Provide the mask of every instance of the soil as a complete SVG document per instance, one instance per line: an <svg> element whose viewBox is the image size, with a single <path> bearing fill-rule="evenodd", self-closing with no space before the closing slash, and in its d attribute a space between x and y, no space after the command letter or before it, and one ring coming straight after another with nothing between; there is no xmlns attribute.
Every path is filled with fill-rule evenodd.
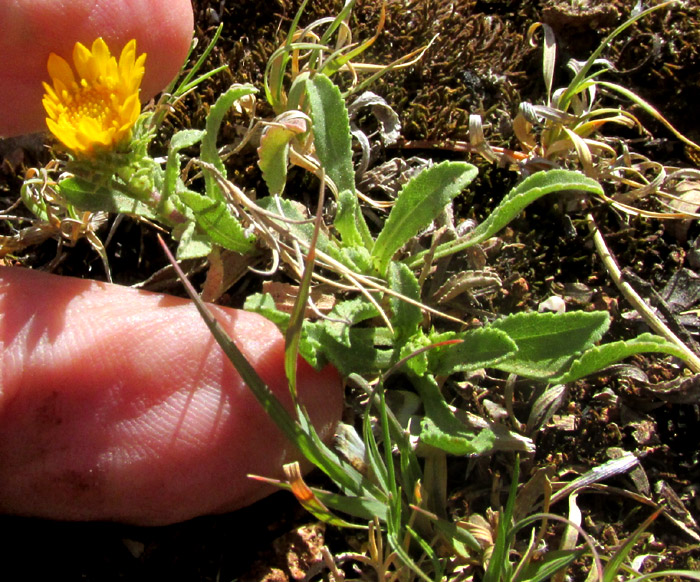
<svg viewBox="0 0 700 582"><path fill-rule="evenodd" d="M529 45L526 31L535 22L547 22L554 31L560 52L555 73L555 88L571 78L564 65L571 58L584 60L608 33L629 16L634 4L620 0L525 0L387 0L385 29L363 59L383 64L433 42L418 64L390 73L371 87L400 114L403 139L374 163L393 158L465 159L479 167L479 177L457 206L458 219L481 219L519 179L518 174L460 150L456 144L468 140L469 114L480 113L490 145L517 149L512 123L521 102L542 103L546 92L542 75L541 48ZM582 473L624 450L640 454L646 485L628 475L605 482L615 489L580 496L584 527L608 550L625 539L652 511L619 491L632 490L671 507L675 522L660 517L650 527L639 552L658 554L657 567L700 569L700 452L700 397L691 395L679 402L649 390L643 376L652 384L680 377L680 365L650 356L634 358L626 365L570 386L554 419L533 437L538 451L521 465L522 480L548 465L561 475ZM324 540L334 555L357 547L363 540L344 531L319 529L289 494L281 493L232 515L206 517L163 528L138 528L115 524L70 524L12 517L0 518L9 538L1 548L7 572L22 571L24 579L106 580L300 580L320 562L319 549ZM593 250L580 208L547 199L531 207L502 234L502 248L488 256L488 266L504 281L501 288L458 307L476 313L502 314L533 309L553 294L563 295L572 309L607 309L614 319L608 340L629 338L645 330L608 277ZM609 76L654 105L690 140L700 141L700 4L695 0L646 18L620 35L604 55L617 67ZM229 70L207 84L170 118L171 127L202 127L208 104L232 82L250 82L261 88L266 60L282 38L300 3L296 0L219 2L194 1L200 51L221 21L225 32L206 66L229 65ZM680 239L665 221L627 216L589 200L588 204L618 261L659 292L681 271L692 278L698 272L695 225ZM456 518L489 507L493 478L511 473L512 455L498 454L475 463L458 459L450 467L450 508ZM108 252L115 282L130 284L142 281L165 264L151 228L126 219ZM53 239L25 250L23 262L33 267L51 267L55 273L105 279L101 261L85 241L59 251ZM641 153L664 165L694 168L700 156L638 108L631 108L649 131L644 135L621 134ZM31 139L0 143L0 211L16 201L24 168L47 162L46 152ZM501 403L504 379L488 376L452 387L456 404L483 414L482 395ZM264 192L252 147L229 161L229 173L237 184ZM357 39L372 36L380 17L380 2L359 0L353 19ZM526 421L531 400L540 388L523 382L516 386L516 416ZM245 295L259 289L260 281L249 278L235 285L222 302L240 306ZM303 22L336 13L343 3L311 1ZM222 139L235 138L237 118L231 115ZM463 484L466 468L472 470L468 486ZM700 329L685 319L690 334ZM567 507L552 508L566 516Z"/></svg>

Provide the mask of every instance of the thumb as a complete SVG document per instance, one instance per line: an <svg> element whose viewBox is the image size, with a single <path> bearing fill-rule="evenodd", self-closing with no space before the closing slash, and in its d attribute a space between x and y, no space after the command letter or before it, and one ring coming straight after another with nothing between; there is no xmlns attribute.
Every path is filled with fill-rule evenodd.
<svg viewBox="0 0 700 582"><path fill-rule="evenodd" d="M234 510L268 494L271 490L246 477L250 473L280 477L282 464L293 459L297 453L259 405L210 334L191 301L102 283L50 275L18 268L0 267L0 512L69 520L112 520L148 525L172 523L203 514ZM291 404L283 367L283 337L273 324L254 313L211 306L218 319L279 399L290 409ZM300 399L323 438L330 436L342 409L342 391L338 374L330 368L318 373L300 360L298 380Z"/></svg>
<svg viewBox="0 0 700 582"><path fill-rule="evenodd" d="M137 52L147 52L146 71L142 87L141 100L147 100L160 91L173 79L182 65L190 45L193 29L193 15L190 0L73 0L62 2L51 0L0 0L2 15L0 19L0 138L46 130L45 117L41 102L43 92L42 81L49 81L46 67L49 54L53 52L71 62L71 54L76 41L90 46L97 37L103 37L114 53L118 55L129 40L136 39Z"/></svg>

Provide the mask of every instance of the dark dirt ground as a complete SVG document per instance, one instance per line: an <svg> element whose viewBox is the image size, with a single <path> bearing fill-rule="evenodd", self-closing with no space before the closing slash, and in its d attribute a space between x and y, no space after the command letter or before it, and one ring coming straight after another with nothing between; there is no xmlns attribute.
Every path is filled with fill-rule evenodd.
<svg viewBox="0 0 700 582"><path fill-rule="evenodd" d="M545 93L539 49L528 45L524 35L532 22L546 21L554 28L561 51L554 86L570 78L562 64L569 58L585 59L607 33L628 15L634 3L617 0L581 2L578 12L568 0L526 1L490 0L388 0L386 28L365 59L383 64L427 43L436 32L441 34L419 64L390 75L372 87L400 113L404 139L431 143L416 149L405 143L383 154L384 158L418 155L440 159L465 159L479 166L480 176L458 207L462 217L481 218L519 178L517 174L453 150L452 141L466 139L469 113L483 114L489 143L513 148L512 121L520 101L541 102ZM310 520L287 493L281 493L232 515L206 517L163 528L141 528L112 524L67 524L12 517L0 518L5 540L0 549L6 572L18 571L25 580L53 579L98 581L159 579L175 581L262 580L267 566L279 567L270 580L302 579L285 561L290 538L272 542ZM653 399L626 375L611 373L572 386L560 415L576 418L575 429L551 422L536 438L537 454L522 464L523 476L540 465L582 471L606 461L611 448L641 453L653 500L680 503L677 519L700 518L699 400L678 404ZM547 200L528 209L504 235L506 246L488 265L500 275L504 286L480 300L479 309L498 314L534 308L554 291L568 295L571 306L607 308L614 318L608 339L627 338L645 329L621 315L629 309L607 277L593 251L580 212L566 213ZM653 16L622 34L606 54L620 70L615 79L657 106L689 139L700 140L700 4L696 0L672 11ZM197 37L209 39L219 19L225 23L223 38L210 59L212 65L228 63L229 71L207 85L170 119L173 127L202 127L206 107L230 82L250 82L261 88L264 65L299 5L296 0L220 2L196 0ZM693 251L697 230L692 226L687 241L678 241L662 221L627 218L599 205L593 211L618 261L660 291L679 269L698 270ZM127 219L109 250L115 281L128 284L143 280L164 264L152 231ZM620 495L583 495L584 526L609 548L630 533L651 511ZM478 463L466 486L463 482L466 462L456 461L449 474L454 478L451 505L456 516L467 506L482 511L487 506L494 473L509 474L512 457L496 455ZM645 550L662 556L658 566L700 569L700 543L668 520L660 519L650 527ZM654 160L673 166L696 167L698 157L658 124L640 114L650 133L634 146ZM17 194L23 169L46 160L43 150L0 143L7 158L0 167L0 208L8 207ZM104 279L104 272L97 256L83 240L53 267L57 273ZM248 188L263 188L252 149L230 161L231 179ZM354 13L360 39L371 35L379 16L379 2L361 0ZM636 358L631 364L657 382L678 376L679 370L650 358ZM25 264L40 268L56 257L56 242L49 241L26 252ZM333 552L346 551L361 541L343 532L326 531L325 541ZM305 22L335 13L340 3L311 0ZM259 281L243 280L224 299L239 306L244 295L259 289ZM462 405L479 413L479 402L467 390ZM500 390L504 381L487 377L480 389ZM634 489L628 478L612 479L613 486ZM524 399L533 387L522 385L518 392ZM232 118L226 130L234 137L236 120Z"/></svg>

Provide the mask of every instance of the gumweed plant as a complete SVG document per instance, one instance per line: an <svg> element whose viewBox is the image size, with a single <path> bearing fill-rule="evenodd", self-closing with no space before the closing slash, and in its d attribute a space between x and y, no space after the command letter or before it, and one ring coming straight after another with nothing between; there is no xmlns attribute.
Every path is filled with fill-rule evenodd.
<svg viewBox="0 0 700 582"><path fill-rule="evenodd" d="M453 375L491 369L550 385L566 385L637 353L656 352L685 358L687 354L666 340L646 333L630 340L599 344L610 323L607 312L523 313L483 321L477 328L451 316L454 331L442 332L427 322L426 312L436 321L446 316L424 299L423 284L437 261L478 246L501 231L530 204L548 194L574 191L602 197L602 185L582 173L563 169L535 173L516 185L474 230L447 243L436 236L426 245L420 237L478 175L475 166L461 161L431 164L396 190L392 207L380 225L368 224L361 204L369 202L356 185L352 135L347 102L365 85L351 80L351 90L341 88L342 72L353 77L364 68L352 62L372 42L351 43L350 0L336 18L321 19L300 30L301 7L283 44L270 56L263 92L276 117L269 120L254 118L254 86L235 84L221 94L209 109L204 128L178 130L169 138L166 157L154 158L148 150L167 112L177 101L221 68L196 76L218 38L221 28L188 73L165 92L155 107L141 110L137 91L147 63L131 40L116 58L101 38L89 48L76 43L72 65L55 54L49 58L45 102L48 127L66 152L61 159L29 175L20 193L25 204L44 223L89 221L92 214L121 213L161 224L178 243L176 259L209 258L211 274L223 249L245 256L267 251L275 270L281 264L298 283L296 300L290 316L267 293L248 296L245 307L267 316L286 332L285 370L294 395L297 353L318 368L330 362L364 394L364 413L354 459L321 443L301 408L294 419L274 400L191 287L187 288L215 337L277 424L313 463L333 480L339 493L314 490L300 501L316 516L334 525L369 529L375 542L386 536L387 549L375 552L370 562L406 574L402 579L438 580L452 566L470 563L482 548L468 529L449 520L444 507L447 455L484 455L497 450L533 452L533 440L494 422L469 423L454 408L445 386ZM228 179L224 157L241 145L217 145L218 132L228 111L235 106L253 113L244 144L259 130L258 164L270 195L255 198ZM318 204L318 216L283 197L289 165L297 165L320 178L319 200L327 189L335 199L331 214L322 216L330 205ZM304 316L314 282L336 286L337 296L331 311L313 321ZM408 414L394 415L385 381L395 374L419 402ZM297 477L279 485L301 491ZM89 239L108 264L98 237ZM188 178L191 166L201 173L201 181ZM364 66L374 79L382 67ZM499 529L507 534L509 524L500 522ZM183 169L185 152L191 157Z"/></svg>

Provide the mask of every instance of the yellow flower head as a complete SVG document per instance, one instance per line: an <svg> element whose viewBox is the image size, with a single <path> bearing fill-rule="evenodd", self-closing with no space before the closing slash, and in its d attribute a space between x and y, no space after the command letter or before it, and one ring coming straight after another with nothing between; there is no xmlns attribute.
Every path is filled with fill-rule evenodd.
<svg viewBox="0 0 700 582"><path fill-rule="evenodd" d="M139 88L144 72L145 53L136 58L136 41L132 40L123 48L118 63L101 37L94 41L90 50L78 42L73 49L73 60L79 79L75 77L72 69L66 60L53 53L49 57L47 67L54 87L44 83L45 94L42 102L48 115L46 120L49 130L69 149L75 154L90 157L94 155L96 149L113 150L122 140L128 137L140 113Z"/></svg>

